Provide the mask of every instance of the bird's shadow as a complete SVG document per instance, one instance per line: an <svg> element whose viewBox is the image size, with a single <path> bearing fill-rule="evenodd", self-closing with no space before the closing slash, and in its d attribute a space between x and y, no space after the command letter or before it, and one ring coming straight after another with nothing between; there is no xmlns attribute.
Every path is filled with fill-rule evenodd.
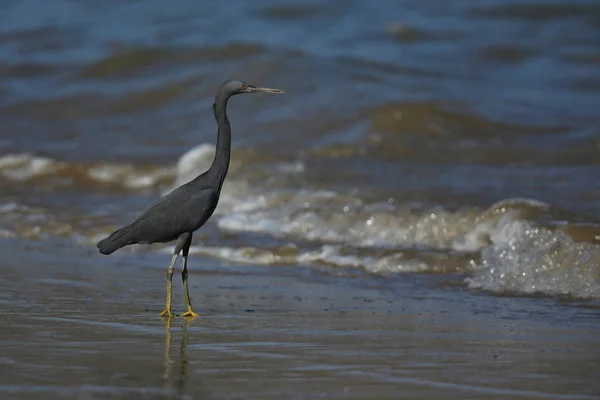
<svg viewBox="0 0 600 400"><path fill-rule="evenodd" d="M175 389L180 397L187 395L187 386L189 374L188 367L187 347L189 339L189 328L194 320L190 318L185 318L181 328L181 338L178 358L171 358L171 348L173 336L172 326L173 318L167 318L164 320L165 336L164 348L163 387L171 389ZM194 387L199 386L197 380Z"/></svg>

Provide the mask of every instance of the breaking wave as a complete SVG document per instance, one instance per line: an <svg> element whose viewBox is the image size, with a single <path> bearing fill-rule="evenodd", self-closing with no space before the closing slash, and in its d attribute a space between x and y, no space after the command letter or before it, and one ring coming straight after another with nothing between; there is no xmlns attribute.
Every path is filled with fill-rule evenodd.
<svg viewBox="0 0 600 400"><path fill-rule="evenodd" d="M455 210L403 204L392 199L370 202L358 196L334 191L292 187L288 178L303 173L305 165L296 160L270 160L264 164L251 150L239 150L237 159L254 160L256 168L242 168L233 162L230 175L224 187L221 202L211 222L217 233L233 236L225 241L208 241L191 249L191 253L223 259L227 262L270 265L320 265L361 268L373 273L385 274L403 272L464 273L467 287L498 293L565 295L584 298L600 298L600 228L587 228L588 235L582 239L571 233L578 231L576 225L553 226L540 222L550 220L553 212L551 205L528 199L506 199L486 209L471 206ZM0 156L0 174L6 179L17 181L40 179L74 185L81 183L116 186L127 191L156 186L164 192L187 181L209 167L215 150L212 146L204 144L193 149L181 157L176 167L140 167L135 165L106 163L90 165L62 162L26 154ZM39 239L55 236L71 237L83 245L93 245L97 239L115 227L92 228L60 219L47 210L11 202L0 205L0 236ZM246 240L256 233L265 240ZM159 247L159 251L169 252L171 247ZM275 168L277 174L269 173Z"/></svg>

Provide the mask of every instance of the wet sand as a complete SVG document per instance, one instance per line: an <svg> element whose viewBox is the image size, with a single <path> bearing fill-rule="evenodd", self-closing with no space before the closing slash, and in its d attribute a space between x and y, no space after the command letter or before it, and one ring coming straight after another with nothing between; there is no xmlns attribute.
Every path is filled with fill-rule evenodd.
<svg viewBox="0 0 600 400"><path fill-rule="evenodd" d="M367 274L360 279L350 279L343 270L324 269L237 267L198 257L192 257L190 282L194 304L202 316L192 320L176 317L169 323L156 315L163 309L164 283L163 256L122 252L110 263L94 252L59 242L50 243L1 240L0 249L6 256L0 286L2 309L0 337L0 396L4 399L94 399L98 398L185 399L242 398L247 399L361 398L562 399L595 399L600 392L597 374L600 359L599 310L589 306L557 303L555 299L496 297L480 293L465 295L463 287L443 283L434 275L382 278ZM183 310L180 279L175 274L175 311ZM57 265L58 254L71 256L70 265Z"/></svg>

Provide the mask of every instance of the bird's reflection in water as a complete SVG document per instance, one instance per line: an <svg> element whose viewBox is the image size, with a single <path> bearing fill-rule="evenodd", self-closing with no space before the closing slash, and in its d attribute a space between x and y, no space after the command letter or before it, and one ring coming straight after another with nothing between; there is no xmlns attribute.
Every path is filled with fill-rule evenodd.
<svg viewBox="0 0 600 400"><path fill-rule="evenodd" d="M181 331L182 336L180 344L178 370L173 371L175 363L171 357L171 344L173 335L172 328L172 317L167 317L165 320L165 334L164 357L164 368L163 379L165 388L173 388L175 382L180 395L184 395L186 391L188 372L188 362L186 352L186 347L188 343L188 329L192 322L193 318L184 318ZM171 377L173 373L178 374L174 377Z"/></svg>

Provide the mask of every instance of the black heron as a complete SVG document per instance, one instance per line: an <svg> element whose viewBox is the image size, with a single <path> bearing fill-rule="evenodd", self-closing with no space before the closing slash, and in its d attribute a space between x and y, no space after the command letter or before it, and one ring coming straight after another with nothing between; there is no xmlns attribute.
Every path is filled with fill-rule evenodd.
<svg viewBox="0 0 600 400"><path fill-rule="evenodd" d="M226 80L219 89L212 108L218 127L218 132L215 157L209 169L192 180L169 193L153 205L131 223L114 232L96 245L102 254L107 255L123 247L133 244L146 244L176 241L173 256L167 272L166 308L159 316L173 317L172 306L172 277L175 264L181 251L183 254L182 279L187 311L181 315L185 317L193 317L197 316L192 307L189 295L187 279L187 261L193 233L205 224L213 213L218 203L222 186L230 165L231 141L231 126L226 113L226 109L229 98L235 95L249 93L267 93L282 94L283 90L258 87L236 80Z"/></svg>

